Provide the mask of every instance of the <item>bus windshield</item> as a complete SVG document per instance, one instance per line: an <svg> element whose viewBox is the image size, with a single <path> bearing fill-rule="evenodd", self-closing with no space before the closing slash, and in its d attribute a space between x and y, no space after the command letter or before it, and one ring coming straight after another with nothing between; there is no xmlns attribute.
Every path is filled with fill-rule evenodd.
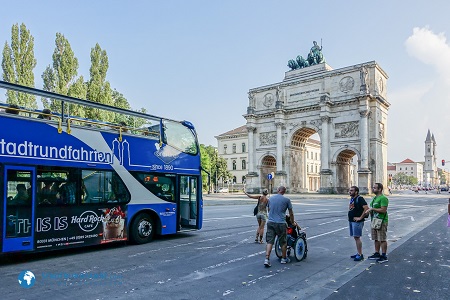
<svg viewBox="0 0 450 300"><path fill-rule="evenodd" d="M192 130L181 123L168 120L163 120L164 140L165 143L183 152L188 154L195 155L198 153L196 137L195 133Z"/></svg>

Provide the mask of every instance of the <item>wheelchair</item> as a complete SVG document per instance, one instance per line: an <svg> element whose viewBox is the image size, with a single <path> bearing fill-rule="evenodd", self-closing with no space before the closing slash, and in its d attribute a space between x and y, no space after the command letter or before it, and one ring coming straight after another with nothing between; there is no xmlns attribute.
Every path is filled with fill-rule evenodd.
<svg viewBox="0 0 450 300"><path fill-rule="evenodd" d="M291 253L292 249L293 249L295 257L297 261L301 261L307 257L307 251L308 253L307 245L306 232L302 230L295 226L288 226L287 229L287 257L289 257ZM275 253L278 258L282 258L282 252L278 237L277 237L274 245L275 249Z"/></svg>

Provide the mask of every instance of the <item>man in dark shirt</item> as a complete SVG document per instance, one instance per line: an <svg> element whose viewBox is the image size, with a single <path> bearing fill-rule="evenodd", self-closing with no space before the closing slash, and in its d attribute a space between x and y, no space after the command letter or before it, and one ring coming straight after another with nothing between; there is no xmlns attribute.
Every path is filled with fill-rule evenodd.
<svg viewBox="0 0 450 300"><path fill-rule="evenodd" d="M364 213L368 208L367 203L363 197L359 195L359 188L353 185L349 190L349 194L351 198L349 203L348 220L349 220L350 236L353 236L355 240L357 250L357 254L350 256L356 261L360 261L364 259L362 252L362 243L361 238L365 220Z"/></svg>

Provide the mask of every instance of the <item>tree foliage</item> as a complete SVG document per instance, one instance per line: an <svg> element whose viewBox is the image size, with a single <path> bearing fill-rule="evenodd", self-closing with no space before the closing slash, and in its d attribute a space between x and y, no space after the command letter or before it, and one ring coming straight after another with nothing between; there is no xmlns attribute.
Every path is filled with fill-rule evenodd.
<svg viewBox="0 0 450 300"><path fill-rule="evenodd" d="M210 174L211 174L210 169L211 171L211 159L207 152L206 148L202 143L200 146L201 164L202 168L208 172ZM204 171L202 169L201 175L202 173L202 187L204 191L208 191L209 190L208 183L208 174Z"/></svg>
<svg viewBox="0 0 450 300"><path fill-rule="evenodd" d="M209 157L210 165L202 165L202 167L210 172L211 176L211 183L215 185L221 180L224 181L228 181L232 179L232 173L228 170L226 160L219 156L216 148L212 146L203 146L206 153Z"/></svg>
<svg viewBox="0 0 450 300"><path fill-rule="evenodd" d="M19 28L19 24L13 24L11 32L11 47L6 41L3 51L2 65L3 73L3 80L8 82L30 87L34 87L35 83L33 70L36 65L36 60L34 54L34 38L24 24L22 23ZM6 94L7 96L7 103L14 104L32 109L36 109L37 107L36 99L34 95L8 90Z"/></svg>
<svg viewBox="0 0 450 300"><path fill-rule="evenodd" d="M86 99L87 87L82 76L77 78L79 64L78 63L78 59L76 58L68 40L61 33L57 33L55 40L55 49L52 56L53 63L47 67L42 76L44 84L44 90L83 99ZM61 112L61 100L42 98L43 106L55 112ZM76 115L83 118L85 110L84 108L74 104L66 105L65 113Z"/></svg>
<svg viewBox="0 0 450 300"><path fill-rule="evenodd" d="M392 179L395 185L417 185L418 181L418 179L417 178L413 176L409 176L404 173L400 172L400 173L395 174Z"/></svg>
<svg viewBox="0 0 450 300"><path fill-rule="evenodd" d="M94 48L91 49L91 56L90 79L88 83L87 96L88 100L99 103L109 105L114 105L110 83L106 80L106 76L109 65L108 58L106 51L101 49L100 45L97 43ZM90 108L87 112L87 117L96 120L101 120L107 122L114 122L115 115L111 112L94 108Z"/></svg>

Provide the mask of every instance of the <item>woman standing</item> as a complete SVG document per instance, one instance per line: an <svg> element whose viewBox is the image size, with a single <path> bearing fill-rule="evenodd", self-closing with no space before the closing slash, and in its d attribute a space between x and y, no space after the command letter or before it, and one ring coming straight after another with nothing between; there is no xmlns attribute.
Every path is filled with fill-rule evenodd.
<svg viewBox="0 0 450 300"><path fill-rule="evenodd" d="M254 196L250 195L244 191L245 195L246 195L250 198L254 199L258 199L258 211L256 215L257 220L258 224L258 228L256 232L256 235L255 242L259 242L261 245L263 242L264 228L268 217L267 214L267 206L268 200L267 196L268 194L268 190L264 189L261 196Z"/></svg>

